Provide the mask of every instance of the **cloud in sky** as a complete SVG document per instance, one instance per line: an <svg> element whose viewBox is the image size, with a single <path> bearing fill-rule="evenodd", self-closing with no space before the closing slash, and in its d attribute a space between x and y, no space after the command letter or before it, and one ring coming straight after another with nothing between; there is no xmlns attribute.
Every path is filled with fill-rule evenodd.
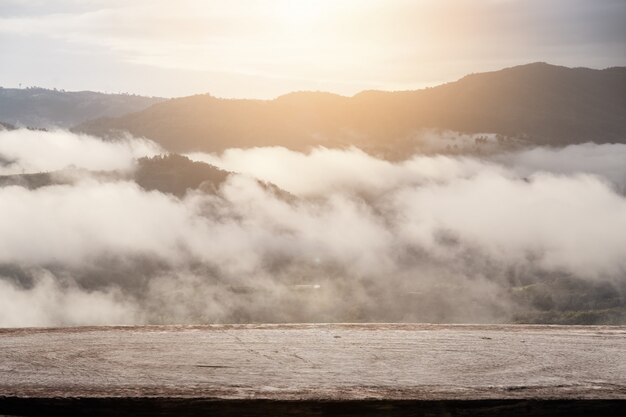
<svg viewBox="0 0 626 417"><path fill-rule="evenodd" d="M511 1L357 0L330 1L252 0L236 2L185 0L174 3L166 0L122 2L117 0L80 2L65 0L48 2L30 1L3 3L0 9L0 52L12 58L12 65L0 68L0 78L4 84L37 84L71 89L84 88L139 92L157 95L181 95L209 91L220 96L270 97L292 90L319 89L351 94L365 88L403 89L449 81L469 73L540 60L564 65L602 67L624 63L626 5L618 1L559 0L548 3L539 0ZM46 68L45 74L35 68ZM32 66L43 61L47 65Z"/></svg>

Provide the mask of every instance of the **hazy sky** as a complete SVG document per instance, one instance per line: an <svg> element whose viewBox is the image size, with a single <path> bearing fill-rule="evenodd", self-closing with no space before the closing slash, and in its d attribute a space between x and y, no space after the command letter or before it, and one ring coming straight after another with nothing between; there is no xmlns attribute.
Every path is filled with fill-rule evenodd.
<svg viewBox="0 0 626 417"><path fill-rule="evenodd" d="M293 90L325 90L345 94L353 94L364 89L413 89L454 80L468 73L486 71L536 61L543 61L562 65L600 68L626 64L626 0L239 0L0 0L0 86L37 86L165 96L178 96L209 92L222 97L273 97Z"/></svg>

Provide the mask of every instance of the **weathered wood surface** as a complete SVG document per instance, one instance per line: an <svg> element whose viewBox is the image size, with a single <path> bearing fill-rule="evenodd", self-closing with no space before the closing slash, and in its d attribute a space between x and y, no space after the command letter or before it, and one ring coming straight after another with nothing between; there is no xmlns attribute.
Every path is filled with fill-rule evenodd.
<svg viewBox="0 0 626 417"><path fill-rule="evenodd" d="M356 325L267 325L132 327L41 329L0 329L0 415L4 404L24 404L24 400L67 399L80 400L117 398L126 400L151 399L205 400L221 402L262 401L340 402L345 401L392 401L612 400L626 400L626 327L376 324Z"/></svg>

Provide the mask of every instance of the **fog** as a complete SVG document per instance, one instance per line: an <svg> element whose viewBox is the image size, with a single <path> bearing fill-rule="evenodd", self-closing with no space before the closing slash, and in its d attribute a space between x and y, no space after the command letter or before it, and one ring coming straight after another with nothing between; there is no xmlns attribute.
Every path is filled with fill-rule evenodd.
<svg viewBox="0 0 626 417"><path fill-rule="evenodd" d="M234 172L216 192L190 190L182 199L156 191L147 192L130 179L107 179L86 174L77 182L30 189L20 186L0 187L0 326L52 326L101 324L275 322L419 321L432 322L507 322L536 308L516 296L525 285L564 279L611 288L619 295L626 287L626 166L618 158L626 154L626 145L585 145L556 149L533 149L482 156L414 155L398 163L379 159L357 149L335 150L319 148L305 154L280 148L230 149L221 155L193 154L188 156ZM0 156L7 172L61 169L71 165L93 170L132 170L134 158L159 152L158 146L141 139L107 142L66 132L21 132L0 132ZM265 186L256 179L272 183L284 192Z"/></svg>
<svg viewBox="0 0 626 417"><path fill-rule="evenodd" d="M205 162L227 170L244 173L271 182L293 193L308 195L341 189L348 190L379 189L394 185L426 180L445 181L491 171L510 178L523 178L536 173L546 173L562 175L590 174L611 182L614 187L623 188L626 184L626 144L599 144L587 143L559 148L538 147L522 149L514 152L505 151L481 156L414 155L401 162L395 163L375 158L358 149L341 150L318 148L306 154L292 151L279 147L243 149L229 149L220 155L199 153L187 154L192 159ZM446 140L445 134L441 139Z"/></svg>
<svg viewBox="0 0 626 417"><path fill-rule="evenodd" d="M34 130L20 129L8 131L0 131L0 175L31 173L54 171L69 167L80 168L95 170L126 170L132 168L133 162L136 158L144 156L152 156L163 152L157 144L146 140L128 137L112 142L106 142L90 136L73 134L61 130L48 132Z"/></svg>
<svg viewBox="0 0 626 417"><path fill-rule="evenodd" d="M625 166L626 156L626 146L622 144L607 144L599 145L591 143L577 145L572 145L562 148L544 148L540 147L511 154L506 154L495 159L499 162L513 167L519 175L529 175L537 171L544 171L557 174L570 175L578 173L593 174L604 178L612 183L623 194L626 189L626 170Z"/></svg>

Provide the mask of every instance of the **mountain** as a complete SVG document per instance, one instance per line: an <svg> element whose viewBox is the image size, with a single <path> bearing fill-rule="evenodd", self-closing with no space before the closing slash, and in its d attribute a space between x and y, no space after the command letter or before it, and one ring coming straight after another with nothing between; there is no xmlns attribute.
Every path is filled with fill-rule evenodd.
<svg viewBox="0 0 626 417"><path fill-rule="evenodd" d="M122 131L153 139L172 152L204 151L214 152L233 147L271 146L278 145L299 149L315 146L358 146L365 149L390 150L406 147L421 129L442 129L468 133L493 133L510 138L522 138L533 143L558 145L591 141L600 142L626 142L626 66L601 70L563 67L540 63L535 63L491 72L469 75L455 82L421 90L392 92L366 91L350 97L318 92L300 92L288 94L272 100L241 100L216 98L209 95L200 95L164 101L138 112L116 117L103 118L80 125L77 130L102 136L115 135Z"/></svg>
<svg viewBox="0 0 626 417"><path fill-rule="evenodd" d="M137 184L148 191L154 190L175 195L182 198L188 190L202 188L206 191L215 192L231 173L219 169L206 163L192 161L186 157L175 154L169 154L150 158L146 157L137 160L137 168L134 174L134 179Z"/></svg>
<svg viewBox="0 0 626 417"><path fill-rule="evenodd" d="M107 94L87 91L77 92L69 92L39 88L16 89L0 88L0 121L10 125L38 128L62 127L67 128L89 120L104 117L114 117L133 112L139 111L164 100L163 98L137 96L124 94Z"/></svg>
<svg viewBox="0 0 626 417"><path fill-rule="evenodd" d="M33 189L55 185L69 185L88 177L97 179L101 181L113 181L124 180L133 181L146 191L157 191L173 195L182 198L189 190L200 190L206 193L215 194L232 173L203 162L193 161L184 156L176 154L168 154L152 157L146 157L138 159L135 167L131 172L111 171L92 171L75 168L68 168L59 171L24 174L0 175L0 187L16 186ZM256 180L259 186L277 196L286 200L292 200L294 196L270 183Z"/></svg>
<svg viewBox="0 0 626 417"><path fill-rule="evenodd" d="M90 171L82 169L70 168L58 171L26 174L0 175L0 187L13 186L19 186L31 189L56 185L72 184L85 178L94 178L104 181L128 180L136 182L139 186L148 191L156 190L161 192L183 197L188 190L201 189L207 192L215 192L231 173L202 162L194 162L184 156L173 154L151 157L138 158L135 168L130 172L106 171Z"/></svg>
<svg viewBox="0 0 626 417"><path fill-rule="evenodd" d="M16 127L8 123L4 122L0 122L0 131L5 130L15 130L16 128Z"/></svg>

